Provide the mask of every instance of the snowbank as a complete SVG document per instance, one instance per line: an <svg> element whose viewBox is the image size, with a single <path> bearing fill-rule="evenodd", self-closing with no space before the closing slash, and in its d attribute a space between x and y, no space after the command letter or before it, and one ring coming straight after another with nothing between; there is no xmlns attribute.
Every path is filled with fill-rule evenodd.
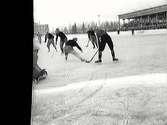
<svg viewBox="0 0 167 125"><path fill-rule="evenodd" d="M103 125L111 125L109 124L118 125L155 125L166 125L167 121L167 83L167 74L160 74L149 74L137 76L133 76L118 78L102 80L90 81L78 84L74 84L68 85L64 87L51 89L35 90L32 108L32 125L90 125L94 124Z"/></svg>
<svg viewBox="0 0 167 125"><path fill-rule="evenodd" d="M66 86L60 87L51 88L35 90L34 91L37 95L44 94L51 94L55 92L64 92L64 91L80 89L87 86L89 87L93 87L101 85L107 86L111 88L125 87L129 85L139 84L146 83L150 85L154 85L158 86L159 85L166 84L167 82L167 73L152 73L154 74L149 74L137 75L124 77L108 79L104 79L91 81L86 81L77 83L73 83ZM157 83L162 83L160 84L155 84Z"/></svg>

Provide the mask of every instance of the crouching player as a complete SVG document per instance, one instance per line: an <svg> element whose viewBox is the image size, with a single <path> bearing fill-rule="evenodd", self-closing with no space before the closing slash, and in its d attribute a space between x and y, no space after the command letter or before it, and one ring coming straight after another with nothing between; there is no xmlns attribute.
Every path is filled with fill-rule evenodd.
<svg viewBox="0 0 167 125"><path fill-rule="evenodd" d="M118 61L118 58L115 57L114 47L113 42L111 38L107 33L107 32L101 29L96 29L96 33L98 41L99 47L98 60L94 62L97 63L101 63L102 61L102 53L104 50L107 43L109 47L109 49L110 49L113 61Z"/></svg>
<svg viewBox="0 0 167 125"><path fill-rule="evenodd" d="M33 42L33 83L38 83L39 80L44 79L45 79L47 75L47 71L45 69L41 69L37 63L38 59L38 52L40 48L40 45L39 44L35 39L34 37Z"/></svg>
<svg viewBox="0 0 167 125"><path fill-rule="evenodd" d="M88 47L89 43L89 41L91 41L93 46L93 50L96 46L98 49L97 43L96 36L94 31L91 27L90 30L87 31L88 36L88 40L89 39L86 47Z"/></svg>
<svg viewBox="0 0 167 125"><path fill-rule="evenodd" d="M51 43L57 52L56 44L55 46L54 39L54 35L48 32L47 32L45 36L45 44L46 42L47 41L47 44L48 52L50 52L50 44L51 46ZM48 39L48 42L47 40Z"/></svg>
<svg viewBox="0 0 167 125"><path fill-rule="evenodd" d="M81 57L73 48L73 47L77 47L81 52L83 52L82 48L78 45L77 40L79 39L75 38L71 39L73 40L68 40L65 44L64 50L65 54L65 58L67 61L68 55L68 54L72 54L76 57L80 59L82 62L85 61L87 61Z"/></svg>

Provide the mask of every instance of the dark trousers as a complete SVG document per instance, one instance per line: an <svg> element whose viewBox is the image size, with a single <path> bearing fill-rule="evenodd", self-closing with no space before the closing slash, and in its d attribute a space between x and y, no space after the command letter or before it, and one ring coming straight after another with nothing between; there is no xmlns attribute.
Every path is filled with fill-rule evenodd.
<svg viewBox="0 0 167 125"><path fill-rule="evenodd" d="M66 42L67 42L67 38L63 39L64 40L60 39L60 48L62 53L64 53L63 47Z"/></svg>
<svg viewBox="0 0 167 125"><path fill-rule="evenodd" d="M50 51L50 44L51 46L51 43L57 52L57 49L54 43L54 39L52 38L50 39L48 39L47 46L49 53Z"/></svg>
<svg viewBox="0 0 167 125"><path fill-rule="evenodd" d="M41 37L39 35L38 39L41 45Z"/></svg>
<svg viewBox="0 0 167 125"><path fill-rule="evenodd" d="M90 41L92 42L93 48L97 47L98 48L96 37L95 35L90 35Z"/></svg>
<svg viewBox="0 0 167 125"><path fill-rule="evenodd" d="M111 37L107 34L105 34L101 36L101 39L99 43L99 59L100 61L102 57L102 53L104 50L107 43L109 47L111 52L112 58L115 59L115 55L113 43Z"/></svg>

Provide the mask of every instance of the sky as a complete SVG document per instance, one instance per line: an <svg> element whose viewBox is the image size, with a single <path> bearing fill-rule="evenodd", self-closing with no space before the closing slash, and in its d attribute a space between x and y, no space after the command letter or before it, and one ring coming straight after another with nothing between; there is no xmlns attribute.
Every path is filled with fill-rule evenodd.
<svg viewBox="0 0 167 125"><path fill-rule="evenodd" d="M73 23L81 24L84 22L91 22L93 21L98 22L98 21L102 22L107 20L108 21L117 21L118 19L118 15L121 14L131 12L142 9L144 9L148 8L165 4L167 4L167 0L34 0L34 8L33 12L34 16L34 22L36 22L42 24L49 24L49 28L51 29L60 28L65 26L69 26L69 24L75 24Z"/></svg>

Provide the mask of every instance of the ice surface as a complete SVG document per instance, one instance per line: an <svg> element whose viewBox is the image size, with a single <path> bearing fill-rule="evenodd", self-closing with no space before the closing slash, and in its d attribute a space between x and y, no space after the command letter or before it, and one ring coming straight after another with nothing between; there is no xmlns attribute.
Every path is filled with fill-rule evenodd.
<svg viewBox="0 0 167 125"><path fill-rule="evenodd" d="M38 63L40 66L48 71L48 77L36 86L34 86L32 100L32 125L166 125L167 123L167 48L167 30L152 30L148 31L137 31L133 37L130 32L121 32L120 36L115 33L109 33L112 38L115 48L115 52L120 61L117 64L112 61L108 45L103 53L103 63L99 64L91 63L87 64L82 62L71 55L66 62L64 56L57 52L52 47L50 53L47 52L46 44L42 43L39 53L39 59ZM87 48L85 47L88 39L86 34L81 34L77 35L69 35L67 38L78 37L79 45L83 48L84 52L82 56L89 59L96 50L93 50L91 45ZM59 51L59 41L57 47Z"/></svg>
<svg viewBox="0 0 167 125"><path fill-rule="evenodd" d="M66 86L62 87L51 88L45 89L40 89L33 91L32 120L32 125L93 125L91 124L108 125L112 124L115 125L135 125L166 125L167 121L167 73L152 73L154 74L149 74L116 78L109 79L84 82L76 84L70 84Z"/></svg>
<svg viewBox="0 0 167 125"><path fill-rule="evenodd" d="M133 37L130 32L122 32L118 35L114 32L109 33L113 41L114 45L115 54L119 59L119 63L114 63L111 56L110 51L107 44L102 56L103 62L102 64L95 64L94 62L97 58L97 54L92 62L88 64L82 62L78 59L72 55L69 55L68 61L65 61L65 56L60 54L59 40L57 47L58 51L57 53L51 45L51 51L49 54L45 43L41 43L41 48L39 52L39 58L38 63L41 67L46 69L49 75L46 80L41 81L37 88L41 88L56 87L62 86L73 83L78 83L78 82L95 80L100 79L104 79L118 77L134 75L142 74L155 73L162 73L167 72L167 30L166 29L162 30L153 30L141 32L142 31L137 31ZM78 41L79 45L83 48L84 53L80 53L75 47L75 50L79 53L85 58L89 60L92 56L95 53L96 49L92 49L93 47L91 43L90 43L89 47L85 47L88 41L87 34L79 34L75 35L68 35L68 40L74 37L78 37Z"/></svg>

